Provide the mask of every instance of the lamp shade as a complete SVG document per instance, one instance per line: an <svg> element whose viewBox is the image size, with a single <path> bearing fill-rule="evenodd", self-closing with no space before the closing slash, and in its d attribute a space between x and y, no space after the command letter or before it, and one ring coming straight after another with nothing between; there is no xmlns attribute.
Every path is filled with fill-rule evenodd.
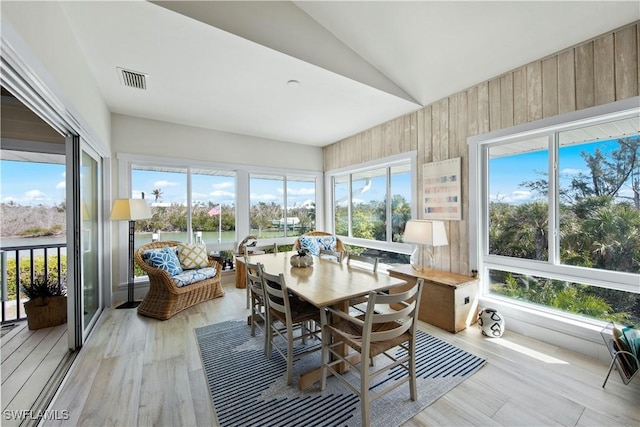
<svg viewBox="0 0 640 427"><path fill-rule="evenodd" d="M440 221L418 220L411 220L406 223L403 241L409 243L423 244L433 246L444 246L448 244L444 223Z"/></svg>
<svg viewBox="0 0 640 427"><path fill-rule="evenodd" d="M115 199L110 216L111 221L131 220L135 220L151 218L152 216L148 205L144 199Z"/></svg>

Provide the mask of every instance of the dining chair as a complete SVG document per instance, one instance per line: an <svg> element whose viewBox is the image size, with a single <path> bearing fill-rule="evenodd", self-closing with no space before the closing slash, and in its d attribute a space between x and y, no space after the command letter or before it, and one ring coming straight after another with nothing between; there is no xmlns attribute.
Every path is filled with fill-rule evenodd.
<svg viewBox="0 0 640 427"><path fill-rule="evenodd" d="M372 272L376 273L377 271L379 261L377 257L372 257L360 255L352 254L354 253L349 252L347 256L347 265L351 265L352 260L358 262L356 263L361 263L371 267Z"/></svg>
<svg viewBox="0 0 640 427"><path fill-rule="evenodd" d="M320 249L319 254L320 258L333 259L339 263L341 263L343 258L343 254L342 252L325 249Z"/></svg>
<svg viewBox="0 0 640 427"><path fill-rule="evenodd" d="M423 279L419 279L413 287L401 293L389 295L371 292L365 314L355 317L330 307L321 310L322 336L322 347L321 390L325 390L327 378L329 372L345 383L361 399L362 425L367 427L370 423L370 404L374 400L403 384L409 382L411 400L417 400L416 365L416 346L417 316L423 285ZM407 375L397 380L391 385L372 394L371 390L372 380L392 369L404 369ZM358 389L334 367L342 363L347 363L350 369L357 372L360 378ZM368 363L362 362L383 353L391 362L375 369ZM384 313L375 312L377 304L399 304L400 310L388 310ZM360 362L355 363L351 361L353 355L360 353ZM342 351L344 344L357 353ZM406 351L389 351L398 346ZM333 322L327 322L329 313Z"/></svg>
<svg viewBox="0 0 640 427"><path fill-rule="evenodd" d="M351 261L356 261L355 266L365 268L370 268L373 273L377 273L377 269L379 261L377 257L372 257L354 254L350 252L347 255L347 265L351 267ZM353 298L349 301L349 305L362 313L365 311L358 307L369 300L367 296L362 296L364 297Z"/></svg>
<svg viewBox="0 0 640 427"><path fill-rule="evenodd" d="M288 385L292 384L293 372L293 362L301 357L320 350L321 346L315 346L311 349L299 352L294 354L294 343L301 340L304 345L306 338L317 338L320 332L316 325L320 325L320 313L318 308L309 303L289 294L283 274L273 275L263 271L262 278L265 300L268 311L267 342L266 346L267 357L271 357L272 349L276 350L287 362L287 369L286 376Z"/></svg>
<svg viewBox="0 0 640 427"><path fill-rule="evenodd" d="M267 339L268 317L268 311L265 305L265 299L264 290L262 282L263 269L262 264L258 263L254 264L246 262L246 275L247 287L251 293L251 313L250 317L251 325L251 337L255 336L256 328L263 332L264 336L264 348L265 356L267 353Z"/></svg>
<svg viewBox="0 0 640 427"><path fill-rule="evenodd" d="M242 245L245 265L247 263L248 257L252 254L278 253L278 247L277 243L266 245L255 245L255 241L253 241L253 244L246 244ZM246 283L246 308L250 309L251 303L251 292L248 280Z"/></svg>

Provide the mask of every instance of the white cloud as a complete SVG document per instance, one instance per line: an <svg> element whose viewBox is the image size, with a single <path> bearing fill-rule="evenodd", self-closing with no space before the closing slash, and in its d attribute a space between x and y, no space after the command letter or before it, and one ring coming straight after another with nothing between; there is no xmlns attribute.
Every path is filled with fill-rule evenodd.
<svg viewBox="0 0 640 427"><path fill-rule="evenodd" d="M62 181L57 184L56 184L55 188L58 189L65 189L66 187L66 181Z"/></svg>
<svg viewBox="0 0 640 427"><path fill-rule="evenodd" d="M490 200L505 203L520 203L534 200L531 191L517 190L509 194L490 195Z"/></svg>
<svg viewBox="0 0 640 427"><path fill-rule="evenodd" d="M252 203L259 202L267 202L278 201L281 199L280 198L272 194L263 194L259 195L259 194L252 193L250 196Z"/></svg>
<svg viewBox="0 0 640 427"><path fill-rule="evenodd" d="M561 174L574 175L575 175L586 172L584 170L573 168L565 168L560 171Z"/></svg>
<svg viewBox="0 0 640 427"><path fill-rule="evenodd" d="M225 191L217 190L210 193L209 194L210 197L228 199L235 199L235 193Z"/></svg>
<svg viewBox="0 0 640 427"><path fill-rule="evenodd" d="M287 188L287 193L288 195L299 196L310 196L315 195L315 187L310 187L306 188L302 188L298 189Z"/></svg>
<svg viewBox="0 0 640 427"><path fill-rule="evenodd" d="M230 182L222 182L224 183L220 183L212 185L212 188L215 190L221 190L229 188L234 187L234 183Z"/></svg>
<svg viewBox="0 0 640 427"><path fill-rule="evenodd" d="M36 190L31 190L26 192L25 195L25 200L30 201L37 201L46 200L47 198L46 194L39 190L35 189Z"/></svg>

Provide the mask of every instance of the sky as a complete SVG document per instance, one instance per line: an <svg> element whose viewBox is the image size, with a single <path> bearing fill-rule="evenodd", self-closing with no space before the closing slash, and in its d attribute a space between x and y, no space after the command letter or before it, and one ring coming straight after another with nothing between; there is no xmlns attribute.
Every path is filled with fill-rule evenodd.
<svg viewBox="0 0 640 427"><path fill-rule="evenodd" d="M5 203L12 202L23 205L56 205L65 200L65 166L58 164L42 164L1 160L0 165L0 200ZM492 159L491 166L490 194L492 199L517 204L535 200L534 194L519 185L524 182L548 178L538 172L547 170L547 151L536 151L530 153ZM134 170L133 175L133 197L139 197L141 192L145 192L145 198L155 201L152 191L158 187L163 192L157 203L186 203L186 175L182 173L159 172ZM207 175L193 175L193 200L205 203L234 205L236 193L235 178L231 176ZM607 140L594 143L574 145L563 147L560 156L560 169L561 183L567 186L573 176L581 172L588 173L588 169L580 154L583 150L592 154L596 147L607 150ZM281 203L283 192L282 180L252 178L251 183L251 202ZM300 206L314 199L315 190L313 182L292 179L288 181L288 206ZM370 186L364 185L364 180L360 180L362 192L354 196L354 202L368 202L372 200L383 200L386 189L383 179L373 178ZM392 194L402 194L407 200L411 200L411 183L408 174L393 175ZM630 189L624 189L623 193L630 193Z"/></svg>
<svg viewBox="0 0 640 427"><path fill-rule="evenodd" d="M65 200L65 164L33 163L2 160L0 164L0 200L4 203L13 202L17 204L34 206L41 205L56 205Z"/></svg>
<svg viewBox="0 0 640 427"><path fill-rule="evenodd" d="M489 191L491 200L499 200L506 203L520 204L539 199L530 191L520 185L525 182L543 179L548 180L546 173L548 169L548 150L543 150L491 159L490 166L490 178ZM603 141L584 144L567 145L561 148L559 156L559 168L560 186L569 187L571 179L576 177L580 172L590 176L590 171L581 155L582 151L592 155L597 147L605 154L618 145L615 140ZM620 191L621 195L631 196L631 189L627 186Z"/></svg>

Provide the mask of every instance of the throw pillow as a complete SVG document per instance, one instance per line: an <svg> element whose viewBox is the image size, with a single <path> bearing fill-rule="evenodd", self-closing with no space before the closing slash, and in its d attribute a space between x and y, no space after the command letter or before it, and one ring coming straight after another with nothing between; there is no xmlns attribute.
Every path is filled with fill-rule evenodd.
<svg viewBox="0 0 640 427"><path fill-rule="evenodd" d="M178 258L183 269L194 269L208 267L209 263L206 247L202 245L196 245L178 244Z"/></svg>
<svg viewBox="0 0 640 427"><path fill-rule="evenodd" d="M313 255L318 256L320 248L319 248L317 239L312 236L300 236L299 238L300 248L306 249Z"/></svg>
<svg viewBox="0 0 640 427"><path fill-rule="evenodd" d="M143 254L143 258L151 267L162 269L168 272L172 276L181 273L183 270L176 254L175 250L167 246L160 249L149 250Z"/></svg>
<svg viewBox="0 0 640 427"><path fill-rule="evenodd" d="M336 237L332 235L333 236L318 236L317 239L318 244L320 249L335 251L337 246L337 241Z"/></svg>

